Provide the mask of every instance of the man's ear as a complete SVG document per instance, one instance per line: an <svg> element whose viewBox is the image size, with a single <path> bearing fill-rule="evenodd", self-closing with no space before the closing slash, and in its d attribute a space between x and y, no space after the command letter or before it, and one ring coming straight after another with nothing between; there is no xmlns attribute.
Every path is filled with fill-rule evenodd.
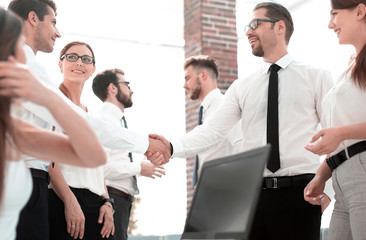
<svg viewBox="0 0 366 240"><path fill-rule="evenodd" d="M37 15L34 11L30 11L28 14L28 17L26 21L27 21L33 26L38 26L38 25L40 21Z"/></svg>
<svg viewBox="0 0 366 240"><path fill-rule="evenodd" d="M116 95L118 91L117 87L112 83L110 83L107 88L108 94L109 95Z"/></svg>
<svg viewBox="0 0 366 240"><path fill-rule="evenodd" d="M283 20L279 20L277 23L277 28L280 33L285 34L286 30L286 25L284 21Z"/></svg>
<svg viewBox="0 0 366 240"><path fill-rule="evenodd" d="M207 80L208 76L208 74L206 70L202 70L200 74L201 76L201 80Z"/></svg>

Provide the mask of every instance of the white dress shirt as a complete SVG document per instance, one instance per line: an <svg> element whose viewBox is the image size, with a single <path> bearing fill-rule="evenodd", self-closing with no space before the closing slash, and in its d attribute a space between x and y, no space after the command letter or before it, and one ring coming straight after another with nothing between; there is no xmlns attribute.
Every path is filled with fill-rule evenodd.
<svg viewBox="0 0 366 240"><path fill-rule="evenodd" d="M345 71L340 77L335 85L331 90L324 98L322 106L323 108L323 120L322 125L325 127L336 127L340 126L357 124L361 123L366 122L366 109L365 105L366 101L366 92L363 90L352 81L351 75L351 71ZM357 142L362 141L359 139L348 139L343 141L333 153L334 154Z"/></svg>
<svg viewBox="0 0 366 240"><path fill-rule="evenodd" d="M107 163L104 167L104 173L106 185L117 189L126 193L133 196L139 194L134 187L134 180L133 176L140 174L141 170L141 166L139 161L134 160L132 163L128 155L129 151L125 151L110 149L106 149L108 156ZM114 125L121 125L121 120L124 115L120 108L113 104L108 102L104 102L102 108L99 113L101 119Z"/></svg>
<svg viewBox="0 0 366 240"><path fill-rule="evenodd" d="M52 125L45 119L40 116L37 109L29 109L24 107L24 103L31 103L23 99L22 106L15 104L12 105L12 114L34 125L47 130L52 130ZM25 44L24 49L26 56L27 60L27 64L32 72L36 75L42 79L46 79L48 82L49 77L44 67L40 63L36 61L34 52L29 46ZM28 168L33 168L42 170L46 171L48 170L49 162L45 162L32 157L24 156L22 158L24 159ZM42 107L44 109L41 111L46 111L50 114L46 109ZM54 85L49 82L46 83L49 85Z"/></svg>
<svg viewBox="0 0 366 240"><path fill-rule="evenodd" d="M204 162L236 153L237 153L238 149L237 151L238 145L241 149L242 136L240 126L238 122L229 132L227 135L219 144L212 148L203 152L199 153L199 173L201 169ZM207 94L200 105L203 106L203 112L202 123L217 110L220 105L221 101L223 100L224 96L218 88L216 88Z"/></svg>
<svg viewBox="0 0 366 240"><path fill-rule="evenodd" d="M264 176L290 176L308 173L315 173L320 165L320 158L304 148L309 142L311 138L319 129L321 110L321 103L324 96L332 87L332 77L328 71L311 67L294 61L288 53L275 63L283 68L278 71L279 79L279 132L281 168L274 173L265 168ZM269 69L271 63L264 62L262 68L256 71L247 78L235 81L226 92L224 99L217 111L207 119L203 125L197 127L180 139L172 141L174 149L174 157L186 157L207 149L224 137L226 133L241 119L243 138L242 150L246 151L266 144L267 98L268 93Z"/></svg>

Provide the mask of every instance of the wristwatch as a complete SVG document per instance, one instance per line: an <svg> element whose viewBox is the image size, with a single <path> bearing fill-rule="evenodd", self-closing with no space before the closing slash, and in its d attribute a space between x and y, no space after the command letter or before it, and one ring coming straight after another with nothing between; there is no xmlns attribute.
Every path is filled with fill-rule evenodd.
<svg viewBox="0 0 366 240"><path fill-rule="evenodd" d="M102 205L103 205L107 202L111 203L113 211L114 211L115 206L114 199L112 198L105 198L104 200L103 198Z"/></svg>

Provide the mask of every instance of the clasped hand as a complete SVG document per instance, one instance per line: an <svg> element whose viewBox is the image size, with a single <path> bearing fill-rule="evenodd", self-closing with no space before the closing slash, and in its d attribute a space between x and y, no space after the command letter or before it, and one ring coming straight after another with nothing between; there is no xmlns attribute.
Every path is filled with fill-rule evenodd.
<svg viewBox="0 0 366 240"><path fill-rule="evenodd" d="M155 134L150 134L149 137L149 145L148 149L145 154L145 155L150 162L156 166L160 166L169 162L169 160L171 156L171 148L170 143L167 139L162 136Z"/></svg>

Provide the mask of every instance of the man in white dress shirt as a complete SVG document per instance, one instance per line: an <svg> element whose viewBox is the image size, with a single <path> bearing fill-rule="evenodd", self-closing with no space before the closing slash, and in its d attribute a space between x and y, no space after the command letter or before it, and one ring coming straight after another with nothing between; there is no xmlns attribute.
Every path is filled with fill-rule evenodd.
<svg viewBox="0 0 366 240"><path fill-rule="evenodd" d="M56 6L53 0L12 0L7 8L21 17L23 21L24 27L25 45L24 47L27 58L27 64L32 71L47 85L57 87L55 83L46 71L46 67L42 66L35 58L38 51L49 53L53 51L53 47L56 39L61 37L56 27ZM33 191L30 199L21 213L17 229L17 239L45 240L49 238L48 209L48 186L49 178L48 171L49 163L37 159L25 158L27 166L31 169L33 180ZM168 161L171 154L158 148L162 148L159 143L143 135L122 128L116 129L111 125L102 124L95 118L89 115L81 109L77 107L67 98L60 94L69 105L89 122L103 145L111 148L124 149L139 153L154 152L160 158L153 163L159 165L163 162L162 158L164 158L164 162ZM23 119L35 125L48 130L52 130L53 126L57 128L62 129L46 108L27 101L23 101L21 109L15 112Z"/></svg>
<svg viewBox="0 0 366 240"><path fill-rule="evenodd" d="M324 96L334 84L329 72L294 61L287 51L287 47L294 28L291 16L287 9L280 5L272 2L257 4L253 11L253 18L245 30L254 55L263 58L263 66L248 77L234 81L226 93L223 101L219 108L203 125L199 126L181 138L171 141L174 151L173 156L180 157L187 157L208 149L221 139L232 126L241 120L243 136L242 150L244 151L265 145L270 137L267 133L277 132L279 145L277 157L270 158L264 173L264 180L251 232L250 239L258 239L262 240L273 239L300 240L319 239L320 233L321 209L319 205L326 203L331 192L326 189L325 194L313 199L311 204L304 200L304 188L313 177L320 165L320 159L304 148L318 129L322 110L321 103ZM267 114L278 108L277 120L268 121ZM267 131L273 122L279 122L277 131ZM273 92L277 87L278 91L277 99L269 98ZM170 148L170 143L165 139L166 148ZM278 83L275 88L269 88L273 83ZM276 145L275 140L272 146L272 154ZM163 137L155 135L154 137L164 140ZM273 105L268 110L267 105ZM267 102L268 98L274 100Z"/></svg>
<svg viewBox="0 0 366 240"><path fill-rule="evenodd" d="M224 97L217 85L217 79L219 74L218 67L218 62L212 57L204 55L192 56L186 59L184 64L185 76L185 80L184 87L191 100L198 100L201 102L202 114L201 123L205 122L219 107ZM199 154L195 159L192 183L194 187L198 179L198 175L201 170L202 165L207 161L233 154L238 153L241 148L242 138L240 125L236 124L222 140L219 144L214 147Z"/></svg>
<svg viewBox="0 0 366 240"><path fill-rule="evenodd" d="M27 57L27 65L42 79L48 79L47 74L44 67L35 60L35 56L38 51L47 52L52 52L55 41L61 36L56 27L56 8L55 3L51 0L30 0L28 1L11 1L9 5L8 9L16 13L23 19L24 27L24 35L26 38L24 49ZM31 197L21 213L17 229L17 239L29 239L40 240L49 238L48 211L48 186L49 180L48 169L49 163L36 159L25 157L26 166L31 169L33 180L33 188ZM52 125L41 117L33 112L26 109L22 109L20 117L37 126L48 130L52 130Z"/></svg>
<svg viewBox="0 0 366 240"><path fill-rule="evenodd" d="M146 161L139 161L133 160L132 153L127 151L107 149L108 157L108 161L104 168L104 174L108 192L110 197L114 199L115 207L114 219L115 227L115 238L119 240L127 240L128 236L127 233L131 209L134 198L139 192L136 180L136 176L140 174L146 177L154 178L155 176L160 177L165 173L161 166L157 167ZM125 81L124 72L119 69L111 69L102 72L95 76L92 86L94 94L103 102L103 106L100 112L100 118L106 122L113 124L121 125L127 129L127 122L125 117L124 110L133 106L132 97L133 91L130 89L129 82Z"/></svg>

